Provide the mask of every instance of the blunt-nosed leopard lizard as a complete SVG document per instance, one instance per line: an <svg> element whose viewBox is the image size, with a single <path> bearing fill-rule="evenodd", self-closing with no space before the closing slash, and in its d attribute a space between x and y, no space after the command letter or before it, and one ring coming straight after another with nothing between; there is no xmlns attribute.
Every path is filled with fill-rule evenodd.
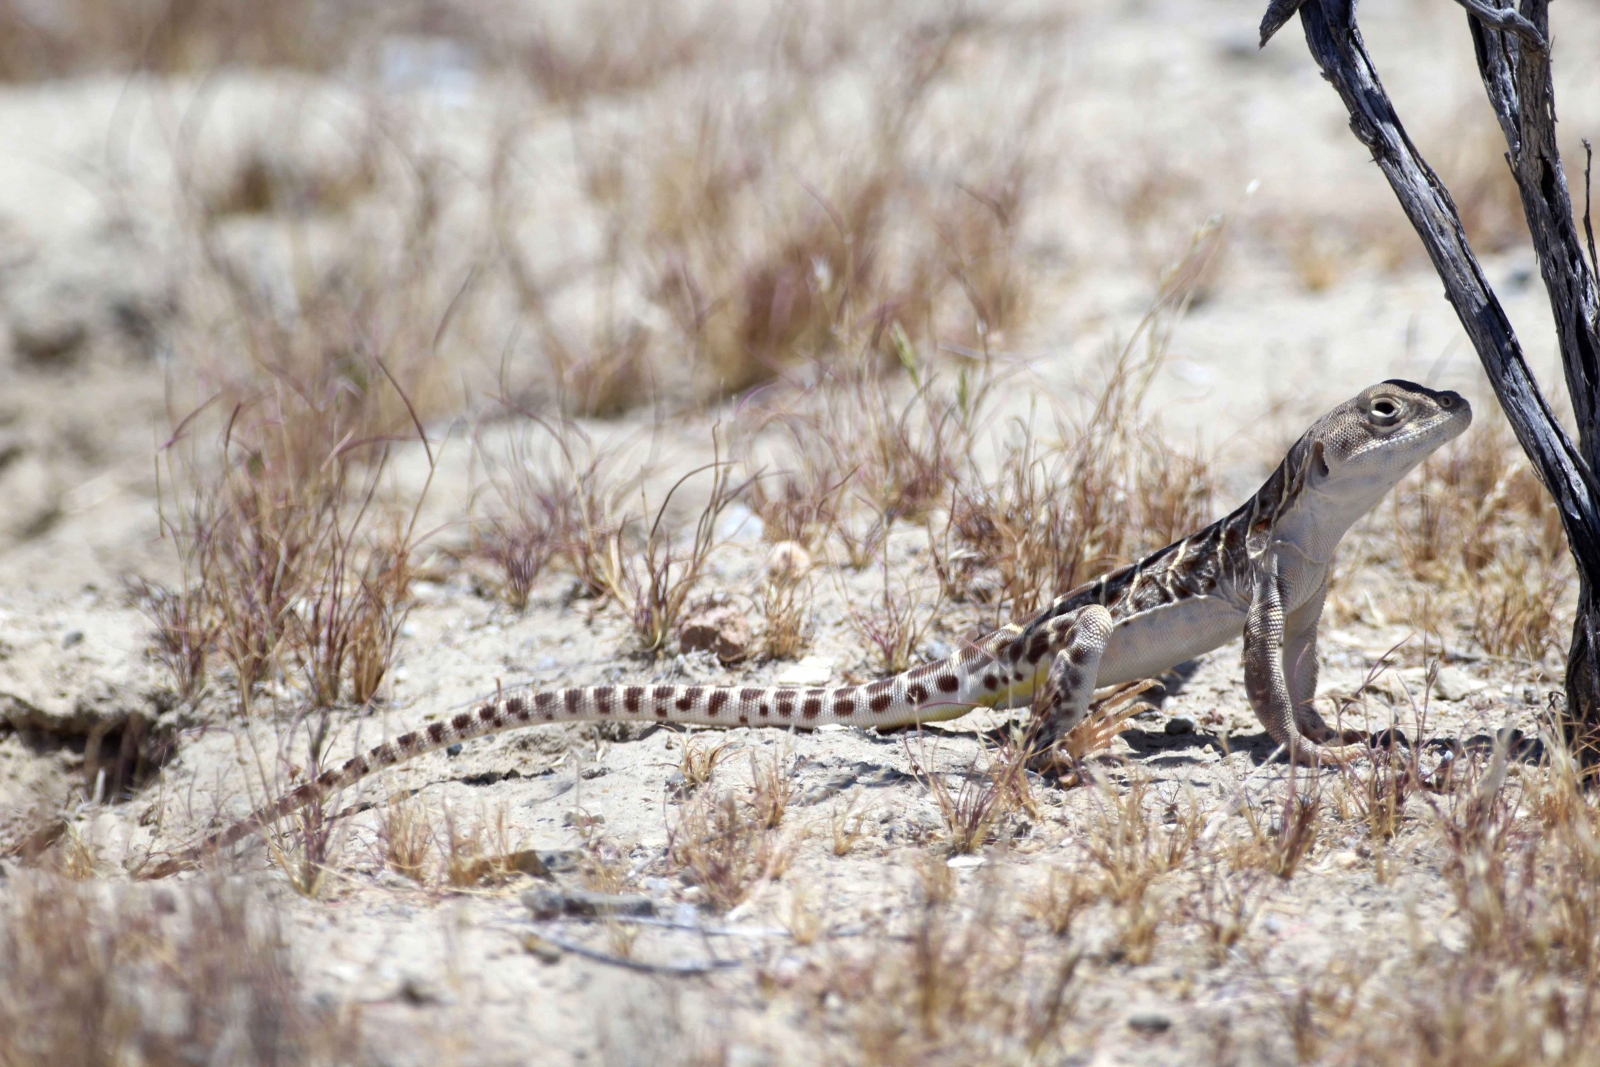
<svg viewBox="0 0 1600 1067"><path fill-rule="evenodd" d="M1429 454L1467 429L1471 406L1458 394L1392 379L1371 387L1323 416L1298 440L1258 492L1225 518L1148 556L1066 593L1026 622L1005 626L943 659L870 684L810 688L781 686L607 685L504 695L375 747L274 800L255 813L146 872L156 878L190 865L211 849L227 847L316 800L417 755L499 731L543 723L608 720L810 728L833 723L886 727L957 718L975 707L1034 706L1040 744L1051 746L1085 717L1095 688L1146 678L1242 636L1245 693L1268 734L1297 761L1323 764L1340 758L1333 745L1358 739L1337 735L1313 708L1317 676L1316 637L1334 551L1347 530Z"/></svg>

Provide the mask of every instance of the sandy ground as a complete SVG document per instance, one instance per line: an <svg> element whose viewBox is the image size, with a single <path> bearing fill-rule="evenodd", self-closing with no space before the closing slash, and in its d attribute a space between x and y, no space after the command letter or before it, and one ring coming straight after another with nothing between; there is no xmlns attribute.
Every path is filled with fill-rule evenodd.
<svg viewBox="0 0 1600 1067"><path fill-rule="evenodd" d="M793 860L729 914L717 915L667 859L669 836L687 802L676 778L685 746L718 739L666 729L607 736L590 727L534 728L426 756L339 800L336 867L315 899L296 894L258 842L236 864L280 905L309 994L357 1009L372 1061L387 1063L813 1063L857 1060L872 1028L839 979L857 961L905 953L945 832L928 774L956 783L986 762L992 714L889 737L852 729L793 735L738 729L709 789L741 787L763 760L792 773L793 797L778 834ZM193 371L167 343L191 250L173 215L175 145L203 87L207 165L296 115L313 133L284 144L308 162L339 151L341 122L364 103L361 91L297 76L233 73L206 84L97 78L0 90L0 306L14 342L0 369L0 692L12 729L0 734L0 808L70 804L108 879L149 847L170 848L281 786L307 749L303 725L269 718L239 725L221 688L190 707L174 701L149 653L149 624L123 589L126 575L172 578L177 566L158 519L156 451L194 391ZM1312 417L1377 379L1402 376L1482 397L1482 376L1432 274L1294 31L1256 53L1251 5L1136 3L1070 11L1060 33L1014 36L976 50L939 103L951 127L979 123L1030 80L1056 83L1039 138L1044 179L1023 240L1039 290L1016 359L1029 365L1010 410L1083 383L1149 302L1155 270L1207 214L1225 212L1232 237L1218 275L1178 329L1149 401L1168 436L1212 453L1232 508ZM1149 962L1122 960L1112 908L1091 904L1074 928L1075 971L1064 1035L1034 1062L1068 1064L1288 1063L1300 1058L1286 1021L1307 976L1360 956L1385 980L1405 959L1392 943L1460 939L1425 835L1373 848L1356 826L1331 820L1294 879L1264 878L1243 947L1214 961L1179 905L1195 891L1181 879L1157 893L1165 918ZM431 429L446 448L424 517L438 527L385 698L370 714L336 714L327 751L342 756L512 685L553 686L651 678L738 684L773 680L795 664L639 656L618 611L572 597L570 576L547 574L522 613L505 607L479 564L457 562L478 477L472 433L511 434L476 402ZM1080 869L1111 804L1139 778L1165 825L1245 795L1270 806L1287 776L1243 698L1237 645L1204 657L1098 761L1099 787L1033 786L1034 811L1011 821L1001 842L947 863L968 918L992 906L1034 967L1068 952L1026 909L1056 869ZM559 885L579 885L578 859L602 854L657 911L645 926L531 917L519 894L546 881L529 877L469 890L407 880L383 866L374 803L403 792L470 822L504 811L514 846L544 852ZM1531 734L1557 674L1456 649L1465 691L1431 695L1410 619L1349 610L1323 637L1323 692L1352 693L1381 661L1405 684L1365 703L1372 727L1465 740L1511 722ZM1362 12L1373 50L1422 150L1462 174L1451 139L1487 122L1458 9L1442 0L1408 1ZM518 225L562 231L571 176L558 109L501 93L488 75L449 90L397 88L382 100L390 121L456 160L461 201L479 196L495 121L518 112L549 191ZM82 737L133 709L172 727L176 756L126 804L84 805ZM845 613L872 592L873 575L818 571L810 668L833 681L874 674ZM1559 6L1556 60L1565 136L1595 132L1600 7ZM1554 344L1530 251L1513 243L1485 260L1535 366L1553 382ZM717 412L675 407L649 438L659 479L702 459ZM717 551L708 590L748 599L760 578L767 548L745 531ZM1115 218L1121 191L1154 174L1180 191L1161 206L1148 255ZM1328 284L1313 290L1275 235L1301 224L1340 250ZM530 933L616 955L651 966L705 965L705 974L640 973L567 950L542 958L525 947ZM982 622L981 608L955 604L931 628L921 650L935 656ZM903 528L891 542L897 581L927 582L919 531ZM1351 574L1345 600L1391 603L1381 567ZM640 415L583 424L601 441L640 436L651 420ZM489 342L460 372L482 398L501 351ZM614 101L616 122L646 121L671 101ZM860 841L836 856L832 828L847 812L862 819ZM397 498L422 478L414 449L397 461ZM595 239L581 219L551 245ZM273 236L266 224L256 253L270 276ZM1381 514L1351 537L1387 536ZM1237 814L1222 833L1247 833Z"/></svg>

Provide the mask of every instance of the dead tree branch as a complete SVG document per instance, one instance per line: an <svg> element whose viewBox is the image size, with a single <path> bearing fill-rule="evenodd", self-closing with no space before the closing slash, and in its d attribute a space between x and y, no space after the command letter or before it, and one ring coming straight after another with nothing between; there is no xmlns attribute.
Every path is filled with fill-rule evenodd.
<svg viewBox="0 0 1600 1067"><path fill-rule="evenodd" d="M1554 98L1549 66L1547 0L1523 0L1521 13L1493 6L1492 0L1463 0L1485 87L1507 140L1509 156L1551 304L1580 438L1574 445L1537 387L1509 321L1475 257L1447 188L1410 141L1383 87L1356 25L1354 0L1273 0L1261 25L1263 43L1298 10L1310 51L1348 110L1352 132L1369 149L1423 243L1517 437L1558 506L1580 579L1578 613L1566 671L1568 739L1591 759L1600 749L1600 601L1600 481L1600 305L1592 263L1585 261L1556 141Z"/></svg>

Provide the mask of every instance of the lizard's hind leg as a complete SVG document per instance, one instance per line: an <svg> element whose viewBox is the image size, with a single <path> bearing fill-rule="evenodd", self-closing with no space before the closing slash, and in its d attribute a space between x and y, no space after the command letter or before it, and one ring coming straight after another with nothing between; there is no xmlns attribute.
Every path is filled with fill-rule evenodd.
<svg viewBox="0 0 1600 1067"><path fill-rule="evenodd" d="M1048 759L1055 746L1085 718L1096 686L1100 661L1113 628L1112 618L1105 607L1091 604L1070 615L1052 621L1048 630L1050 651L1054 653L1043 684L1039 687L1033 706L1041 755Z"/></svg>

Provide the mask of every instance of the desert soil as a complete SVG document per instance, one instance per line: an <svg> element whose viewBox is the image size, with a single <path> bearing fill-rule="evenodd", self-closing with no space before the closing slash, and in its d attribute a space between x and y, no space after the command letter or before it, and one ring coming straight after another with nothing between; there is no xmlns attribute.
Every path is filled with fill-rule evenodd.
<svg viewBox="0 0 1600 1067"><path fill-rule="evenodd" d="M1090 852L1137 789L1161 840L1195 818L1220 840L1244 841L1282 815L1290 776L1248 708L1232 644L1167 677L1167 695L1091 761L1087 785L1030 779L1031 800L974 853L953 855L932 780L975 789L996 756L990 730L1018 718L990 712L912 732L531 728L421 757L337 800L332 863L315 895L300 893L260 839L218 863L278 908L308 998L355 1014L366 1059L384 1063L807 1063L916 1058L883 1018L901 1011L930 896L950 895L952 929L991 929L968 944L952 932L937 965L1023 985L1020 1001L1041 1001L1066 954L1076 954L1064 1024L1031 1062L1068 1064L1289 1063L1307 1057L1292 1023L1304 990L1340 968L1394 983L1419 945L1460 946L1462 926L1426 832L1376 843L1359 823L1327 816L1293 877L1254 877L1238 947L1214 955L1190 906L1200 893L1192 871L1152 888L1153 950L1128 952L1127 911L1093 901L1061 939L1030 908L1060 873L1102 870ZM307 763L309 724L282 713L240 719L224 678L193 703L174 699L128 577L177 580L175 545L162 535L158 449L204 386L175 336L191 328L182 274L196 253L174 205L185 119L207 109L197 157L224 171L240 143L272 145L311 169L367 95L339 78L229 70L211 82L95 76L0 89L0 307L13 339L0 372L0 809L64 812L102 879L121 886L148 851L174 849L281 788ZM942 98L940 124L979 126L1020 98L1019 83L1055 80L1038 137L1037 201L1020 238L1036 288L1013 358L1026 367L1003 412L1083 389L1150 302L1163 263L1212 212L1232 229L1222 266L1177 328L1147 404L1166 436L1214 457L1218 515L1244 497L1309 419L1374 381L1398 376L1461 390L1495 420L1476 361L1391 199L1291 28L1263 53L1254 47L1255 6L1230 1L1072 7L1056 29L1001 31L975 42ZM325 750L335 759L510 687L688 679L707 684L870 678L881 671L849 621L883 578L822 562L813 574L812 643L799 662L642 653L618 608L575 595L572 575L547 570L522 611L506 605L494 569L470 553L484 478L479 455L523 431L489 402L508 332L488 323L455 368L468 400L428 425L442 459L424 508L414 599L381 700L332 714ZM1355 551L1342 574L1321 646L1326 711L1379 670L1384 677L1344 713L1350 724L1480 744L1506 723L1536 738L1561 665L1482 655L1456 632L1425 642L1391 566ZM1459 8L1442 0L1406 0L1362 12L1375 54L1418 142L1453 176L1475 175L1463 145L1487 124ZM512 98L489 76L380 89L387 123L455 162L459 196L481 189L497 123L513 112L549 165L547 193L519 224L560 243L569 181L563 108ZM729 745L704 793L751 788L752 776L775 767L792 782L788 810L770 840L790 861L723 914L668 856L674 830L698 795L680 772L686 749ZM462 887L390 870L378 836L388 800L418 801L434 824L506 825L499 845L538 852L548 870ZM671 400L580 424L597 442L646 442L654 494L708 454L709 429L737 405ZM137 712L172 730L172 758L124 802L96 803L84 766L85 738ZM1557 10L1556 59L1565 134L1595 133L1600 7L1574 2ZM1485 257L1535 365L1553 384L1556 353L1530 250L1509 238ZM750 614L769 552L756 520L725 519L705 589ZM521 899L528 890L586 882L653 899L650 921L534 918ZM341 239L280 224L269 212L230 235L234 252L268 275ZM930 589L926 531L906 523L887 542L892 582ZM981 604L945 605L918 648L933 657L994 619ZM1020 1061L1013 1035L968 1035L941 1062ZM401 449L383 492L404 501L426 472L421 448ZM1151 222L1130 223L1117 207L1140 182L1171 183ZM1388 543L1395 519L1381 508L1350 539ZM602 105L627 124L667 104L626 99ZM1294 788L1334 791L1341 772L1300 773ZM1301 253L1271 237L1305 226ZM834 843L843 825L860 832L841 856ZM993 1014L973 1028L1025 1025Z"/></svg>

